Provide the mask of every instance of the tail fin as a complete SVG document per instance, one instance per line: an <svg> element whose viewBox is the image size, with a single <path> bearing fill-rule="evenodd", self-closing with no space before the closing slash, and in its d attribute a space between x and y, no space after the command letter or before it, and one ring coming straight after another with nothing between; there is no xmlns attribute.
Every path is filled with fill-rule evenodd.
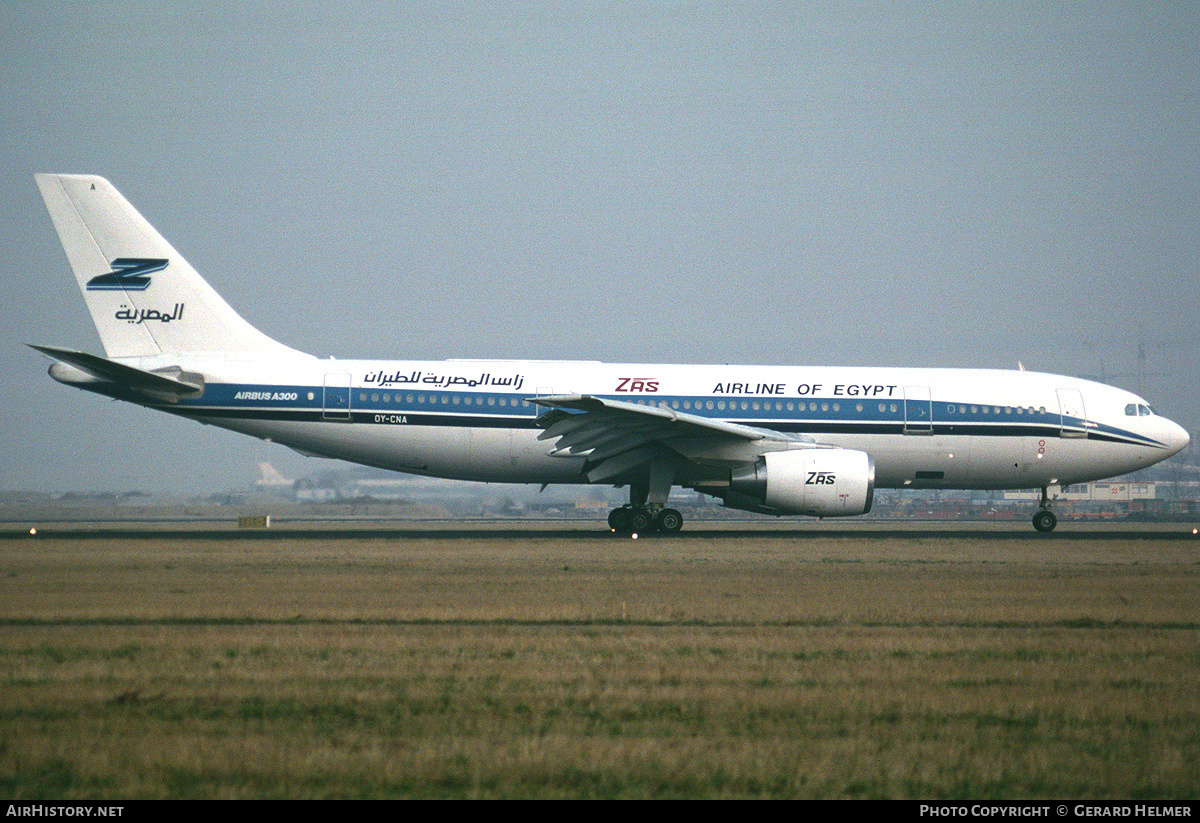
<svg viewBox="0 0 1200 823"><path fill-rule="evenodd" d="M293 485L294 481L283 477L269 462L259 462L261 477L256 482L256 486L265 486L274 487L289 486Z"/></svg>
<svg viewBox="0 0 1200 823"><path fill-rule="evenodd" d="M109 358L151 356L163 353L298 353L258 331L233 310L184 259L109 182L99 176L39 174L36 180Z"/></svg>

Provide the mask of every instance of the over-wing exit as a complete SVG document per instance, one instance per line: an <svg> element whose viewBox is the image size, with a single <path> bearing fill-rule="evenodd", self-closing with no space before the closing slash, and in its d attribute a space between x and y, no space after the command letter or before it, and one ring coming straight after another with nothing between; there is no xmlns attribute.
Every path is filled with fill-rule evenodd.
<svg viewBox="0 0 1200 823"><path fill-rule="evenodd" d="M49 375L68 385L287 445L299 451L408 473L487 482L605 484L629 488L630 503L609 513L608 526L616 532L679 531L684 517L666 504L672 487L686 487L720 499L729 507L774 515L849 516L867 513L877 488L1042 489L1033 525L1048 532L1057 524L1050 506L1060 486L1119 475L1161 462L1188 445L1188 433L1128 391L1076 378L1023 371L838 367L619 364L517 360L382 361L318 359L269 338L242 319L109 182L97 176L48 174L35 177L104 347L106 357L41 344L33 347L55 359Z"/></svg>

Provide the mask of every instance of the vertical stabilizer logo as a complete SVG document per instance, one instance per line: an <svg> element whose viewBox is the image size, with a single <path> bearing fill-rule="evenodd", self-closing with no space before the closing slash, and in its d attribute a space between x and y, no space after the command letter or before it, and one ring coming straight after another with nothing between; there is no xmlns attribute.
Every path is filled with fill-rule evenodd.
<svg viewBox="0 0 1200 823"><path fill-rule="evenodd" d="M111 264L113 270L108 273L96 276L89 280L86 285L87 290L145 291L151 282L150 274L165 269L168 264L168 259L132 258L116 258Z"/></svg>

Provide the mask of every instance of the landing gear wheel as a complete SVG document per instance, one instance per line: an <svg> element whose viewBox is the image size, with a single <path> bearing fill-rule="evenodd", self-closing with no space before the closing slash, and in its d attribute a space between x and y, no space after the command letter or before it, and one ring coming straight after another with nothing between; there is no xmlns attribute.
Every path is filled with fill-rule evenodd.
<svg viewBox="0 0 1200 823"><path fill-rule="evenodd" d="M628 507L623 507L612 510L608 516L608 525L615 533L625 534L632 531L631 525L633 510Z"/></svg>
<svg viewBox="0 0 1200 823"><path fill-rule="evenodd" d="M650 531L654 523L654 518L652 514L645 509L638 508L632 510L630 521L630 528L633 533L644 533Z"/></svg>
<svg viewBox="0 0 1200 823"><path fill-rule="evenodd" d="M683 523L683 516L676 510L668 508L660 511L655 521L655 525L658 530L668 533L674 533L681 530Z"/></svg>
<svg viewBox="0 0 1200 823"><path fill-rule="evenodd" d="M1046 533L1054 530L1057 524L1057 518L1050 510L1041 510L1034 515L1032 520L1034 528L1038 531Z"/></svg>

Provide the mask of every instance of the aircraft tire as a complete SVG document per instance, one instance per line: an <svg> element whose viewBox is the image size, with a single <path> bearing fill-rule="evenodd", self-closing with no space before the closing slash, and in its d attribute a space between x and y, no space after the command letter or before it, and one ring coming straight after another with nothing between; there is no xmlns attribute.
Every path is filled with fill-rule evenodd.
<svg viewBox="0 0 1200 823"><path fill-rule="evenodd" d="M661 511L658 515L655 523L657 530L667 533L675 533L681 530L683 523L683 516L676 510L668 508Z"/></svg>
<svg viewBox="0 0 1200 823"><path fill-rule="evenodd" d="M630 521L630 528L633 533L643 533L651 531L654 524L654 516L646 509L637 508L632 510Z"/></svg>
<svg viewBox="0 0 1200 823"><path fill-rule="evenodd" d="M1046 510L1041 510L1034 515L1032 521L1035 529L1040 532L1047 533L1053 531L1057 524L1057 519L1053 512Z"/></svg>
<svg viewBox="0 0 1200 823"><path fill-rule="evenodd" d="M611 530L620 534L626 534L631 532L632 510L628 507L621 507L610 512L608 516L608 524Z"/></svg>

